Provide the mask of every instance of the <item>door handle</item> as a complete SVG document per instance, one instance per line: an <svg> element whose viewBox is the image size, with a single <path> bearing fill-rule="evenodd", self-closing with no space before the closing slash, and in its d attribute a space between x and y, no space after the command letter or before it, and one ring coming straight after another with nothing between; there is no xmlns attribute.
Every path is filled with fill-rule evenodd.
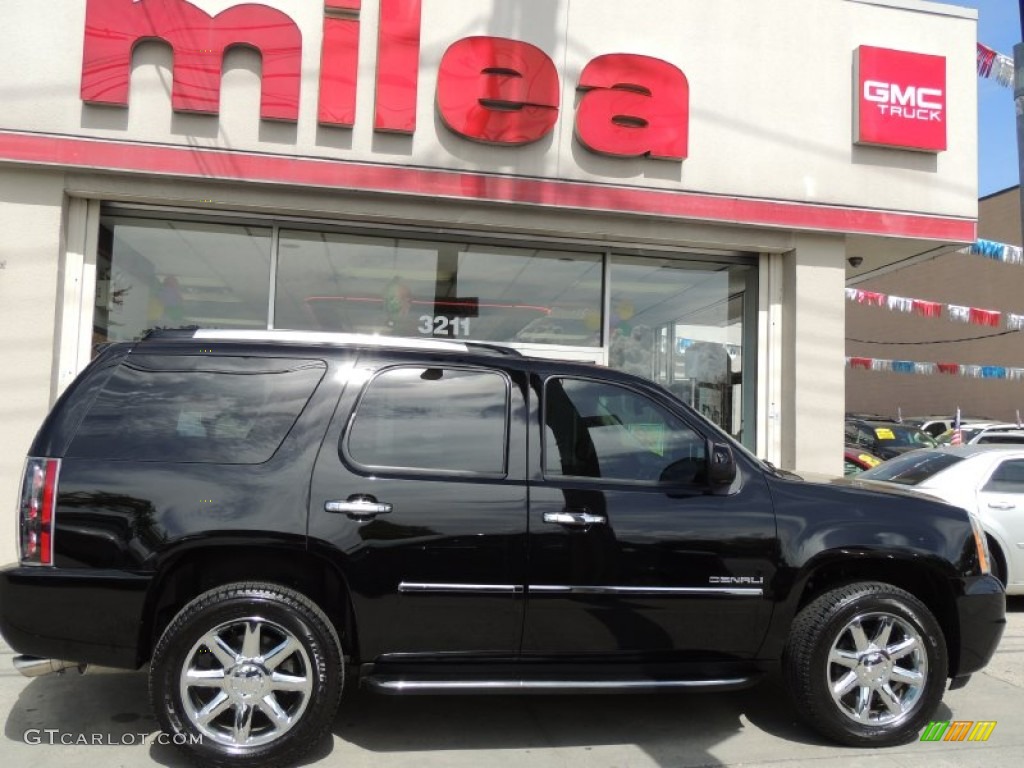
<svg viewBox="0 0 1024 768"><path fill-rule="evenodd" d="M378 502L371 496L354 495L344 501L338 500L329 500L325 502L324 507L325 511L331 513L343 513L356 520L371 520L378 515L391 513L393 509L391 504Z"/></svg>
<svg viewBox="0 0 1024 768"><path fill-rule="evenodd" d="M542 520L546 523L564 525L575 527L583 527L591 525L601 525L606 524L607 520L605 516L601 515L596 515L584 510L579 511L567 510L561 512L553 513L545 513Z"/></svg>
<svg viewBox="0 0 1024 768"><path fill-rule="evenodd" d="M989 508L1000 510L1006 510L1015 509L1016 505L1010 502L989 502L988 505Z"/></svg>

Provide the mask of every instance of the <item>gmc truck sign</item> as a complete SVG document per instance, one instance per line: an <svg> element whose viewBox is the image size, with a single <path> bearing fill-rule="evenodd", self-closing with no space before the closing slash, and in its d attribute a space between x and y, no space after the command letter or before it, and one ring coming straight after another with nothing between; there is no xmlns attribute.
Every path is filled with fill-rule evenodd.
<svg viewBox="0 0 1024 768"><path fill-rule="evenodd" d="M132 54L139 41L162 40L173 52L172 108L179 111L218 114L223 60L227 50L240 46L256 49L262 57L261 118L297 122L299 113L303 39L298 25L287 13L261 4L239 4L213 16L184 0L87 0L81 92L83 102L127 108ZM542 50L521 40L475 35L453 41L438 62L436 110L446 128L464 138L500 146L517 146L537 141L551 133L560 117L561 80L553 60ZM650 157L673 161L686 159L688 148L689 84L684 73L670 62L638 54L612 53L598 56L584 66L575 83L580 94L574 124L576 141L596 154L624 157ZM376 52L374 130L412 135L416 129L420 66L421 0L379 0L379 20ZM317 115L320 125L350 128L355 125L362 0L324 0Z"/></svg>
<svg viewBox="0 0 1024 768"><path fill-rule="evenodd" d="M855 143L933 152L946 151L946 63L944 57L865 46L860 46L855 53L854 138Z"/></svg>

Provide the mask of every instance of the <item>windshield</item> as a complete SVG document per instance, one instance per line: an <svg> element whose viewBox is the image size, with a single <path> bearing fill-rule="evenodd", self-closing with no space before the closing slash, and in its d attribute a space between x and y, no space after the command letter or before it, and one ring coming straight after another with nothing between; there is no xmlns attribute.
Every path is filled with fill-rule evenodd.
<svg viewBox="0 0 1024 768"><path fill-rule="evenodd" d="M860 474L858 478L891 482L906 485L918 485L947 468L963 460L963 458L950 453L920 450L898 456Z"/></svg>

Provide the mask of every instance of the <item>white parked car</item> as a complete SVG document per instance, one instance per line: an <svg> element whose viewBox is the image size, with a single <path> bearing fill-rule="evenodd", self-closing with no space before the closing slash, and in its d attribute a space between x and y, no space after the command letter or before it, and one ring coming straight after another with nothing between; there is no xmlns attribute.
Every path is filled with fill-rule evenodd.
<svg viewBox="0 0 1024 768"><path fill-rule="evenodd" d="M1024 443L1024 429L1013 423L1004 423L985 422L981 423L962 424L960 444L983 444L990 443L1019 444ZM952 445L953 430L949 429L936 438L939 443L945 445Z"/></svg>
<svg viewBox="0 0 1024 768"><path fill-rule="evenodd" d="M913 451L894 458L856 476L855 482L876 483L907 488L930 495L964 508L977 517L986 533L991 554L993 573L1003 581L1008 594L1024 594L1024 446L989 444L975 444Z"/></svg>

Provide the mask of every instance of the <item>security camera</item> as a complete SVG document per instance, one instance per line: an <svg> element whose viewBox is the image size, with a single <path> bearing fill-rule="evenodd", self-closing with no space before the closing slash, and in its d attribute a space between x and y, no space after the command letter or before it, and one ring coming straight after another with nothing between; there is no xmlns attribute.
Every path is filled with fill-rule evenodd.
<svg viewBox="0 0 1024 768"><path fill-rule="evenodd" d="M856 268L860 266L863 262L863 258L859 256L853 256L848 258L848 262L850 266Z"/></svg>

